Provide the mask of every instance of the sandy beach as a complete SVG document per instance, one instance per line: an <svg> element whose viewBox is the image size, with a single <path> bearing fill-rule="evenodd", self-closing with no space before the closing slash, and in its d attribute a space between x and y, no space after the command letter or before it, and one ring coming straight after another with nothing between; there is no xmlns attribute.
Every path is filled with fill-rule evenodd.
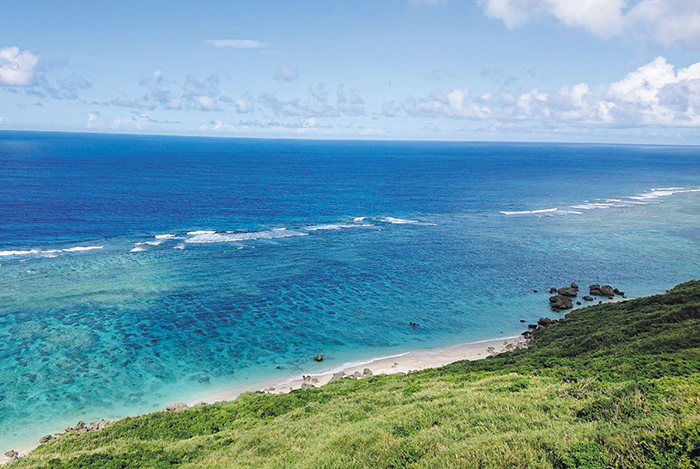
<svg viewBox="0 0 700 469"><path fill-rule="evenodd" d="M513 336L455 345L447 347L411 351L401 354L369 360L365 362L348 363L321 373L298 376L282 382L267 382L261 387L247 389L246 391L262 391L276 394L285 393L302 388L302 385L318 387L325 385L333 378L348 377L362 378L370 376L406 373L432 368L438 368L457 361L482 359L492 355L526 346L526 340L521 336ZM233 400L243 392L239 391L234 394L221 394L209 397L205 400L192 403L196 404L201 402L210 403ZM364 371L369 370L371 374Z"/></svg>
<svg viewBox="0 0 700 469"><path fill-rule="evenodd" d="M282 382L272 381L228 392L224 391L193 402L186 402L190 406L205 403L209 404L217 402L233 400L245 392L256 391L262 391L276 394L285 393L302 388L302 385L320 387L330 382L333 376L362 378L370 376L365 370L370 370L372 375L385 375L410 372L439 367L461 360L476 360L517 348L526 346L526 341L521 335L461 344L440 348L417 350L388 357L377 358L363 362L353 362L333 368L321 373L297 376ZM14 448L22 457L38 446L35 442L24 447ZM10 458L0 453L0 465L7 463Z"/></svg>

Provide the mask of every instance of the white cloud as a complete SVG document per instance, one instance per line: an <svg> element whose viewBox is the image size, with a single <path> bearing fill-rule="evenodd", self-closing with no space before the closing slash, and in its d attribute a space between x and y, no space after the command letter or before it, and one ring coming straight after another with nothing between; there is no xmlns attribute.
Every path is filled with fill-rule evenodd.
<svg viewBox="0 0 700 469"><path fill-rule="evenodd" d="M10 123L9 119L2 116L0 116L0 125L8 125Z"/></svg>
<svg viewBox="0 0 700 469"><path fill-rule="evenodd" d="M597 36L607 39L615 36L630 35L643 39L650 38L662 44L684 43L697 48L700 40L700 2L694 0L477 0L488 16L502 20L510 28L517 27L532 19L540 17L550 17L569 27L582 28Z"/></svg>
<svg viewBox="0 0 700 469"><path fill-rule="evenodd" d="M39 58L28 51L23 51L21 54L18 47L7 47L0 49L0 85L17 86L26 86L31 84L33 80L35 72L35 68L39 60Z"/></svg>
<svg viewBox="0 0 700 469"><path fill-rule="evenodd" d="M188 75L180 89L175 91L171 90L173 82L165 80L162 70L156 70L149 76L140 79L139 84L146 88L146 92L140 98L118 97L102 104L126 107L144 110L152 110L159 107L168 110L189 110L193 109L203 111L220 111L220 103L228 103L233 101L229 96L222 94L219 90L219 81L217 76L213 75L200 80L193 75Z"/></svg>
<svg viewBox="0 0 700 469"><path fill-rule="evenodd" d="M404 113L418 117L443 117L506 122L527 121L537 121L555 123L572 123L601 126L630 127L660 126L667 127L700 127L700 62L677 70L661 56L653 61L629 73L620 80L605 86L591 87L585 83L562 87L554 91L534 89L514 95L504 90L498 95L486 94L474 97L467 89L454 88L449 93L433 93L417 101L408 99L398 106L394 101L385 101L382 114L387 117L395 117Z"/></svg>
<svg viewBox="0 0 700 469"><path fill-rule="evenodd" d="M244 39L207 39L202 42L206 45L209 45L218 48L250 49L258 49L268 47L267 44L256 40Z"/></svg>
<svg viewBox="0 0 700 469"><path fill-rule="evenodd" d="M250 95L247 94L242 97L234 101L235 106L238 113L250 113L255 111L255 103L253 99Z"/></svg>
<svg viewBox="0 0 700 469"><path fill-rule="evenodd" d="M299 79L298 71L294 68L286 67L281 67L276 70L274 74L273 79L277 81L283 81L290 82Z"/></svg>

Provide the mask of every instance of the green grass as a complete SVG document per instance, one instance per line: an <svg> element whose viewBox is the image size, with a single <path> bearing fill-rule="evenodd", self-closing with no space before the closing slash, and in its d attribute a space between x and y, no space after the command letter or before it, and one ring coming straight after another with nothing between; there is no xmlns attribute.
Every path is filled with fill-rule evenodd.
<svg viewBox="0 0 700 469"><path fill-rule="evenodd" d="M103 430L80 435L70 434L43 445L10 467L15 468L241 468L558 468L700 468L700 281L682 284L666 294L619 303L593 306L573 311L566 319L536 333L532 346L475 362L459 362L439 369L359 380L343 379L318 389L281 395L247 393L232 402L201 406L178 413L156 413L117 421Z"/></svg>

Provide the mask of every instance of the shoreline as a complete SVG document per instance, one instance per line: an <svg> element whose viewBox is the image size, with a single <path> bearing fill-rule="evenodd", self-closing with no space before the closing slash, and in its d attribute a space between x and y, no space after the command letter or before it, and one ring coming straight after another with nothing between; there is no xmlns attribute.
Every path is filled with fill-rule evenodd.
<svg viewBox="0 0 700 469"><path fill-rule="evenodd" d="M482 359L494 355L526 346L527 341L522 335L495 338L443 347L413 350L394 355L374 358L363 361L347 362L339 366L321 372L292 377L283 381L273 380L232 393L219 393L211 395L204 399L192 402L192 406L203 403L210 404L217 402L232 401L244 392L257 391L279 394L301 389L304 384L320 387L330 382L333 377L344 373L344 377L351 377L360 378L379 375L401 374L433 368L438 368L459 361L467 360L472 361ZM364 374L364 369L368 369L372 372L371 376Z"/></svg>
<svg viewBox="0 0 700 469"><path fill-rule="evenodd" d="M197 400L186 403L189 407L200 404L210 404L235 400L241 394L258 391L279 394L301 389L308 386L321 387L342 373L347 377L361 378L378 375L405 374L415 371L441 367L459 361L467 360L472 361L477 360L518 348L527 346L527 341L522 335L512 336L495 338L443 347L413 350L400 354L370 359L365 361L349 362L318 373L300 376L296 375L283 381L273 380L228 391L220 391ZM4 455L5 451L16 450L21 458L41 445L37 442L14 448L0 448L0 466L9 462L10 458ZM371 375L365 373L365 369L371 370ZM162 411L165 411L165 404Z"/></svg>

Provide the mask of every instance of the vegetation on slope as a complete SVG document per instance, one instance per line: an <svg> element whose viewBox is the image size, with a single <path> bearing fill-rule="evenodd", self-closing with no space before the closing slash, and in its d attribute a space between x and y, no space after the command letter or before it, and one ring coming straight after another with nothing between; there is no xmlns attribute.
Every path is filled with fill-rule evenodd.
<svg viewBox="0 0 700 469"><path fill-rule="evenodd" d="M525 468L700 468L700 282L692 281L678 286L666 294L619 303L593 306L574 311L565 319L537 332L530 347L475 362L459 362L440 369L393 376L377 376L361 380L343 379L321 388L282 395L248 393L233 402L202 406L175 413L158 413L121 420L102 430L79 435L69 434L43 445L11 468L161 468L179 466L194 468Z"/></svg>

